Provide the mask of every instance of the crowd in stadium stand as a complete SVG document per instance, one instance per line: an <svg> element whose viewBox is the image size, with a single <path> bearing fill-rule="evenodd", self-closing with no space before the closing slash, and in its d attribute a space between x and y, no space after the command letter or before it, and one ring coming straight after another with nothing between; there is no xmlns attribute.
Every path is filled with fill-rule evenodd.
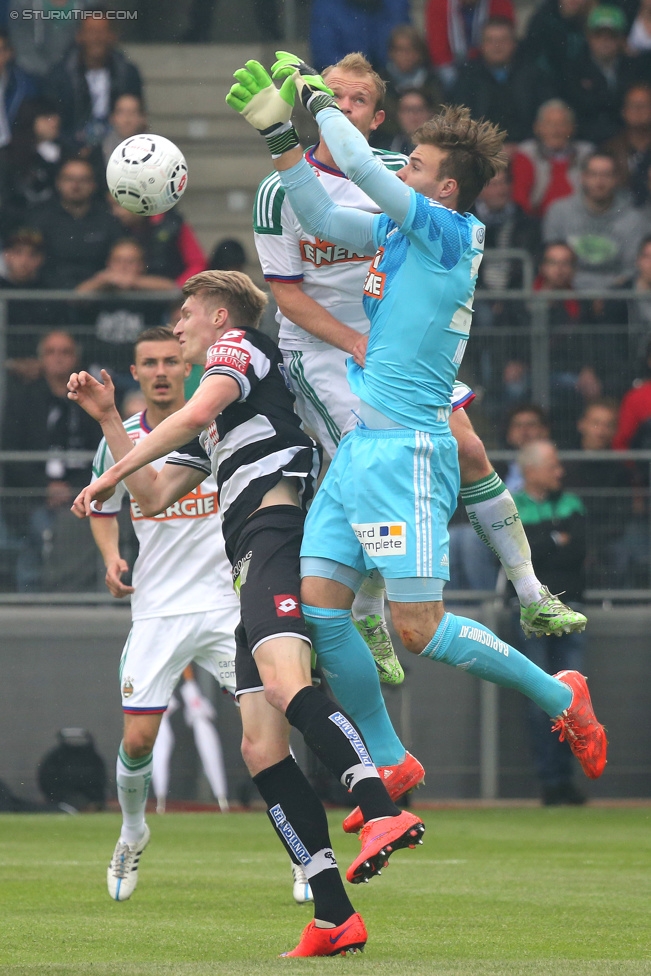
<svg viewBox="0 0 651 976"><path fill-rule="evenodd" d="M511 0L426 0L424 34L411 24L409 0L312 0L310 41L313 60L319 69L361 48L387 82L386 121L371 137L375 146L409 154L417 128L445 102L460 102L508 130L509 169L486 186L473 208L486 227L486 252L515 249L529 259L511 255L483 261L472 334L461 375L480 393L473 418L492 446L514 446L510 431L515 410L535 409L530 334L532 307L525 297L504 301L503 292L532 285L536 293L573 291L576 297L549 300L551 401L543 426L559 448L651 447L651 0L619 0L604 5L584 0L541 0L523 26ZM51 382L47 326L59 344L70 342L84 367L112 369L121 396L134 390L128 368L131 342L143 327L165 321L185 279L208 267L241 267L245 257L238 241L223 241L209 259L178 209L157 217L136 217L109 200L104 175L107 158L120 140L146 129L146 100L140 70L122 51L114 21L100 16L80 21L8 19L0 34L0 283L5 298L15 289L62 288L103 299L99 302L9 301L7 358L8 397L1 449L15 449L24 432L21 403L34 398L45 423L29 446L50 449L87 445L83 435L56 406L61 397ZM205 0L190 5L186 43L205 39L215 3ZM42 475L22 469L26 487L58 485L46 499L47 514L76 480ZM279 40L282 27L276 3L256 3L255 10L264 39ZM643 473L621 468L614 487L645 482ZM585 432L591 416L601 416L602 437L591 440ZM92 331L92 339L78 346L71 337L82 324ZM49 0L51 8L84 7L84 0ZM146 293L170 291L170 302L141 300ZM594 487L609 487L603 472L592 467ZM30 567L21 569L24 588L30 588ZM636 291L634 300L618 297L623 288ZM33 6L25 0L13 0L12 10ZM587 287L601 292L600 297L581 295ZM576 471L572 483L586 488ZM5 474L6 487L19 475Z"/></svg>

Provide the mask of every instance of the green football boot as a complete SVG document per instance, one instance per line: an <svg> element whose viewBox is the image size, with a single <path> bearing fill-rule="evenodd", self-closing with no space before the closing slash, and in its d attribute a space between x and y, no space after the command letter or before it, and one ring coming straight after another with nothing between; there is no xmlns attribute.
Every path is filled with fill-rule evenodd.
<svg viewBox="0 0 651 976"><path fill-rule="evenodd" d="M549 635L562 636L563 634L578 633L585 629L587 622L585 615L566 606L557 596L552 594L547 587L543 586L540 591L540 598L526 606L521 605L520 623L526 637Z"/></svg>

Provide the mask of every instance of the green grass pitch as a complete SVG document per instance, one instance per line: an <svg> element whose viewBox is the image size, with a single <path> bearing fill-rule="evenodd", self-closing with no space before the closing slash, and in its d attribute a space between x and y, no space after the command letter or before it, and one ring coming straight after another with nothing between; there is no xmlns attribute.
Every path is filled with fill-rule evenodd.
<svg viewBox="0 0 651 976"><path fill-rule="evenodd" d="M292 902L290 868L264 814L151 814L152 840L141 862L139 885L130 902L112 903L106 892L105 871L120 826L115 814L79 816L0 815L0 974L79 976L177 976L344 973L359 976L593 976L651 975L651 808L589 808L430 810L423 815L428 828L422 848L396 853L380 879L348 889L369 930L369 944L363 956L329 959L287 960L276 956L293 947L312 912ZM357 851L358 840L341 834L339 812L330 815L335 850L344 868Z"/></svg>

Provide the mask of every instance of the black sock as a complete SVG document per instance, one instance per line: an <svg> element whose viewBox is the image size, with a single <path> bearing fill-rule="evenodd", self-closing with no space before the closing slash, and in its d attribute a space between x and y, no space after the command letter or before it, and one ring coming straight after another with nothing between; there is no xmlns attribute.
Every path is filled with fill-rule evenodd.
<svg viewBox="0 0 651 976"><path fill-rule="evenodd" d="M301 732L307 745L323 763L352 794L355 804L360 806L365 821L386 816L398 816L401 812L390 798L376 771L360 733L352 721L336 704L315 688L305 686L290 702L285 713L289 722Z"/></svg>
<svg viewBox="0 0 651 976"><path fill-rule="evenodd" d="M268 815L281 841L286 848L293 862L303 867L313 892L315 917L339 926L355 911L346 893L331 846L325 812L319 799L293 758L289 757L257 774L253 779L268 807Z"/></svg>

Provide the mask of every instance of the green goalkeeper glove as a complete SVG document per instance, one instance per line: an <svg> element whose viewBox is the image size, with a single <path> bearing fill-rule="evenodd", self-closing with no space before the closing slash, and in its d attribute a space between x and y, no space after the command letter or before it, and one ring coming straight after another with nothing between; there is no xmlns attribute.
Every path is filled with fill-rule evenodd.
<svg viewBox="0 0 651 976"><path fill-rule="evenodd" d="M298 57L288 52L276 51L277 60L270 71L274 80L293 78L296 89L303 104L315 118L318 111L328 107L338 107L331 91L316 70L307 64Z"/></svg>
<svg viewBox="0 0 651 976"><path fill-rule="evenodd" d="M298 136L290 120L296 93L294 79L287 76L280 89L276 88L264 67L256 60L249 60L244 67L233 73L237 83L232 86L225 100L228 105L240 114L265 137L273 158L299 145Z"/></svg>

